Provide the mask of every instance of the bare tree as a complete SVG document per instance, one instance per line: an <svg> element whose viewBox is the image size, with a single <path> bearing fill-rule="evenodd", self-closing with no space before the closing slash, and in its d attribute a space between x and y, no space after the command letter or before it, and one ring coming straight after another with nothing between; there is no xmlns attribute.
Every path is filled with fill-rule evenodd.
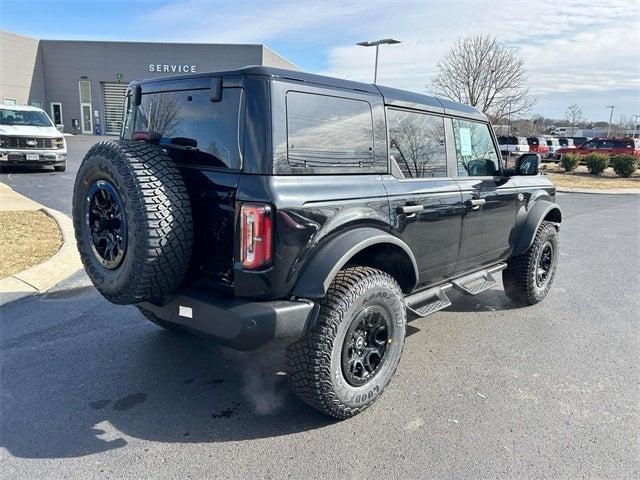
<svg viewBox="0 0 640 480"><path fill-rule="evenodd" d="M495 38L480 34L459 38L451 50L437 65L439 72L432 81L431 90L434 94L474 106L492 117L494 123L505 118L517 117L529 111L534 102L528 97L527 77L524 61L515 53Z"/></svg>
<svg viewBox="0 0 640 480"><path fill-rule="evenodd" d="M406 117L389 128L390 148L393 156L404 176L417 178L437 176L442 170L442 166L438 162L445 157L445 134L443 121L430 123L425 115L422 121L416 121Z"/></svg>
<svg viewBox="0 0 640 480"><path fill-rule="evenodd" d="M576 104L571 104L567 109L565 116L568 122L571 129L571 136L575 135L575 129L576 125L584 120L582 109Z"/></svg>
<svg viewBox="0 0 640 480"><path fill-rule="evenodd" d="M621 114L617 123L615 127L615 133L620 136L631 136L635 128L635 116L629 116Z"/></svg>
<svg viewBox="0 0 640 480"><path fill-rule="evenodd" d="M149 101L143 103L140 108L140 112L142 115L142 120L145 124L147 130L162 137L171 137L175 135L176 128L181 120L183 106L178 96L174 93L160 93L151 96Z"/></svg>

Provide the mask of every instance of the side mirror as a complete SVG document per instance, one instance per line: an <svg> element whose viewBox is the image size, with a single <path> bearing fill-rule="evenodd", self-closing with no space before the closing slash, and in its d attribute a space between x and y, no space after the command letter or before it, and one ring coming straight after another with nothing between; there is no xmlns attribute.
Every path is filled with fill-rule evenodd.
<svg viewBox="0 0 640 480"><path fill-rule="evenodd" d="M528 176L539 175L539 167L541 162L541 158L540 154L534 153L530 153L519 156L516 160L516 174L519 175Z"/></svg>

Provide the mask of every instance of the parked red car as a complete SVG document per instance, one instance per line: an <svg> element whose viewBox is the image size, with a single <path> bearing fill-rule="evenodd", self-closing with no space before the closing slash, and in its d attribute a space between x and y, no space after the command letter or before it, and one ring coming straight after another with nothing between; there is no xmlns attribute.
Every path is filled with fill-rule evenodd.
<svg viewBox="0 0 640 480"><path fill-rule="evenodd" d="M549 152L549 146L548 146L545 138L539 137L528 137L527 140L529 147L529 151L532 153L536 153L540 154L544 159Z"/></svg>
<svg viewBox="0 0 640 480"><path fill-rule="evenodd" d="M556 151L554 158L559 160L563 154L575 154L585 156L591 153L601 153L609 156L622 155L634 155L640 159L640 139L628 138L594 138L574 148L562 148Z"/></svg>

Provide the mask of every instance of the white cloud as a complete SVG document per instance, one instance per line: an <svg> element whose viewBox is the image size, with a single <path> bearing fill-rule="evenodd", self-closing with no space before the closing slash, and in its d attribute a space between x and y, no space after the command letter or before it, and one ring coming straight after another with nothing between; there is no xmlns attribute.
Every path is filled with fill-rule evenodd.
<svg viewBox="0 0 640 480"><path fill-rule="evenodd" d="M584 0L552 0L492 1L487 2L406 0L390 2L380 0L331 2L304 2L288 0L247 3L225 1L185 0L164 6L144 16L147 26L161 31L163 41L168 39L209 42L305 43L324 50L324 65L317 73L370 82L373 76L374 49L355 46L356 41L394 36L402 41L401 45L384 46L380 48L379 83L423 92L436 70L436 63L448 50L457 37L473 33L485 33L497 36L526 60L532 94L546 104L544 97L552 94L601 92L640 88L640 2L633 0L590 1ZM629 114L636 113L637 104L628 106ZM309 63L302 58L291 58L297 64Z"/></svg>

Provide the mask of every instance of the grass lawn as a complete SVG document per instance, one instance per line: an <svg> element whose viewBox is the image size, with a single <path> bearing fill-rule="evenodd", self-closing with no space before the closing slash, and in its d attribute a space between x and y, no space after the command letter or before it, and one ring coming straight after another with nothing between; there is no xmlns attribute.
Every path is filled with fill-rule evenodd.
<svg viewBox="0 0 640 480"><path fill-rule="evenodd" d="M608 167L603 174L596 176L590 174L585 166L579 165L575 171L566 173L559 164L547 162L542 164L542 168L558 188L559 187L597 189L640 189L640 172L636 171L630 178L622 178L616 175L611 167Z"/></svg>
<svg viewBox="0 0 640 480"><path fill-rule="evenodd" d="M61 236L57 224L51 217L40 211L0 211L0 278L6 277L38 264L49 258L57 252L62 245Z"/></svg>

